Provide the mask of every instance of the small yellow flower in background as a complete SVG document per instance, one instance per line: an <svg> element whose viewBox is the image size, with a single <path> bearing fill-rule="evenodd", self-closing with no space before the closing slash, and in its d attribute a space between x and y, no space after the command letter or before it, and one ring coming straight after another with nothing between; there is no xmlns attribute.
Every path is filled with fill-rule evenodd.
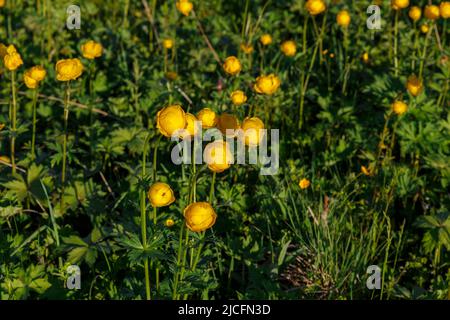
<svg viewBox="0 0 450 320"><path fill-rule="evenodd" d="M425 34L429 32L429 26L426 24L422 24L420 28L421 32Z"/></svg>
<svg viewBox="0 0 450 320"><path fill-rule="evenodd" d="M244 92L240 90L235 90L237 91L233 91L230 97L233 104L237 106L244 104L247 100L247 97Z"/></svg>
<svg viewBox="0 0 450 320"><path fill-rule="evenodd" d="M407 104L402 101L395 101L391 106L394 113L398 115L401 115L406 112L408 108Z"/></svg>
<svg viewBox="0 0 450 320"><path fill-rule="evenodd" d="M186 225L191 231L196 232L201 232L206 230L212 227L215 223L217 218L217 214L213 208L209 203L205 202L194 202L186 207L184 210L184 214Z"/></svg>
<svg viewBox="0 0 450 320"><path fill-rule="evenodd" d="M11 163L11 159L7 156L0 156L0 163L3 163L1 162L9 164Z"/></svg>
<svg viewBox="0 0 450 320"><path fill-rule="evenodd" d="M187 124L184 132L182 133L181 137L184 139L192 137L198 134L198 129L195 125L195 121L198 121L194 114L188 113L186 113L186 120Z"/></svg>
<svg viewBox="0 0 450 320"><path fill-rule="evenodd" d="M169 228L173 226L174 226L175 223L173 219L170 218L165 221L165 226Z"/></svg>
<svg viewBox="0 0 450 320"><path fill-rule="evenodd" d="M329 50L327 49L326 49L322 51L322 55L327 55Z"/></svg>
<svg viewBox="0 0 450 320"><path fill-rule="evenodd" d="M175 198L172 190L168 184L160 182L158 182L153 184L150 188L148 192L148 198L150 202L153 207L160 207L167 206L171 204L175 201Z"/></svg>
<svg viewBox="0 0 450 320"><path fill-rule="evenodd" d="M1 131L5 128L5 124L1 123L0 124L0 131Z"/></svg>
<svg viewBox="0 0 450 320"><path fill-rule="evenodd" d="M394 10L398 10L403 9L409 6L409 0L392 0L391 3L392 7Z"/></svg>
<svg viewBox="0 0 450 320"><path fill-rule="evenodd" d="M29 89L36 89L39 84L45 77L46 75L46 71L43 67L39 66L34 66L26 71L24 74L24 81L26 85Z"/></svg>
<svg viewBox="0 0 450 320"><path fill-rule="evenodd" d="M207 165L210 170L217 173L221 173L230 167L233 161L233 155L230 150L230 148L227 142L221 140L217 140L206 145L204 152L204 158Z"/></svg>
<svg viewBox="0 0 450 320"><path fill-rule="evenodd" d="M5 45L2 43L0 43L0 57L2 60L7 53L7 49L6 45Z"/></svg>
<svg viewBox="0 0 450 320"><path fill-rule="evenodd" d="M301 189L307 189L309 187L311 183L308 179L304 178L300 180L299 185Z"/></svg>
<svg viewBox="0 0 450 320"><path fill-rule="evenodd" d="M59 81L68 81L77 79L82 74L83 70L83 66L80 60L76 58L72 59L67 59L59 60L56 65L57 79Z"/></svg>
<svg viewBox="0 0 450 320"><path fill-rule="evenodd" d="M178 78L178 74L176 72L172 71L169 71L165 73L165 77L169 80L173 81L177 79Z"/></svg>
<svg viewBox="0 0 450 320"><path fill-rule="evenodd" d="M412 6L410 9L408 14L410 18L414 21L418 21L421 17L422 13L421 8L417 6Z"/></svg>
<svg viewBox="0 0 450 320"><path fill-rule="evenodd" d="M309 13L309 14L314 16L319 14L325 11L327 7L326 6L325 2L322 0L308 0L305 5L306 9Z"/></svg>
<svg viewBox="0 0 450 320"><path fill-rule="evenodd" d="M160 133L167 137L171 137L175 132L180 131L179 133L182 134L182 130L186 128L186 115L184 111L180 105L170 105L160 110L157 114L157 128L159 129Z"/></svg>
<svg viewBox="0 0 450 320"><path fill-rule="evenodd" d="M369 61L369 56L368 52L364 52L366 53L363 53L362 57L361 57L364 63L368 63Z"/></svg>
<svg viewBox="0 0 450 320"><path fill-rule="evenodd" d="M260 41L262 45L266 46L271 44L272 42L272 36L269 34L264 34L260 37Z"/></svg>
<svg viewBox="0 0 450 320"><path fill-rule="evenodd" d="M412 75L408 77L408 78L406 86L409 93L414 96L418 96L423 90L423 85L422 81L415 76L416 75Z"/></svg>
<svg viewBox="0 0 450 320"><path fill-rule="evenodd" d="M440 10L438 6L434 5L426 5L424 11L424 16L428 19L433 20L435 20L439 19L440 15Z"/></svg>
<svg viewBox="0 0 450 320"><path fill-rule="evenodd" d="M197 115L198 120L202 122L202 127L206 129L212 128L216 126L218 119L216 113L212 110L208 108L203 108Z"/></svg>
<svg viewBox="0 0 450 320"><path fill-rule="evenodd" d="M443 19L446 19L450 17L450 2L446 1L440 3L440 14Z"/></svg>
<svg viewBox="0 0 450 320"><path fill-rule="evenodd" d="M277 91L281 83L280 79L275 75L273 74L269 74L271 75L264 76L264 75L257 77L256 81L254 85L254 89L257 93L262 94L272 95L273 94Z"/></svg>
<svg viewBox="0 0 450 320"><path fill-rule="evenodd" d="M5 6L6 2L6 0L0 0L0 8Z"/></svg>
<svg viewBox="0 0 450 320"><path fill-rule="evenodd" d="M368 176L372 175L371 174L370 170L366 167L365 166L361 166L361 171L364 175Z"/></svg>
<svg viewBox="0 0 450 320"><path fill-rule="evenodd" d="M174 43L175 42L171 39L164 39L162 42L163 47L166 49L171 49L173 47Z"/></svg>
<svg viewBox="0 0 450 320"><path fill-rule="evenodd" d="M281 45L281 50L286 56L291 57L295 55L297 50L295 42L291 40L287 40L289 41L284 41Z"/></svg>
<svg viewBox="0 0 450 320"><path fill-rule="evenodd" d="M10 45L6 48L6 52L3 52L4 56L3 57L3 61L5 66L9 71L13 71L23 64L23 61L20 54L19 54L14 46L15 45Z"/></svg>
<svg viewBox="0 0 450 320"><path fill-rule="evenodd" d="M92 40L90 40L81 46L82 53L84 58L89 59L91 60L99 57L102 56L103 50L103 46L99 43L96 42Z"/></svg>
<svg viewBox="0 0 450 320"><path fill-rule="evenodd" d="M351 21L351 18L349 12L346 10L341 10L337 15L336 20L338 25L342 27L348 27Z"/></svg>
<svg viewBox="0 0 450 320"><path fill-rule="evenodd" d="M176 7L180 13L181 13L186 16L188 16L193 9L193 3L192 3L188 0L180 0L176 2Z"/></svg>
<svg viewBox="0 0 450 320"><path fill-rule="evenodd" d="M247 44L243 43L240 46L241 50L246 54L250 54L252 53L254 49L252 45L251 44Z"/></svg>
<svg viewBox="0 0 450 320"><path fill-rule="evenodd" d="M229 129L236 130L240 128L240 124L239 121L236 116L230 114L224 113L218 117L217 126L217 128L223 133L221 134L227 135L226 130Z"/></svg>
<svg viewBox="0 0 450 320"><path fill-rule="evenodd" d="M240 62L238 58L234 56L230 56L226 58L223 65L223 68L225 72L231 75L235 75L239 73L241 71L242 67Z"/></svg>
<svg viewBox="0 0 450 320"><path fill-rule="evenodd" d="M332 59L336 56L335 55L334 53L330 53L329 57L330 55L330 59L331 57Z"/></svg>
<svg viewBox="0 0 450 320"><path fill-rule="evenodd" d="M246 117L243 122L241 128L243 131L243 136L240 137L244 139L244 143L248 146L258 146L263 138L264 134L263 130L265 126L261 119L257 117Z"/></svg>

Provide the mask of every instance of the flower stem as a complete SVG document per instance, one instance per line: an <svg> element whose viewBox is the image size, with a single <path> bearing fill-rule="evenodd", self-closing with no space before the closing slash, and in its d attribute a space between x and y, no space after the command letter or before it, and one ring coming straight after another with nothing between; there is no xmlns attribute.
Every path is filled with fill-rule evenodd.
<svg viewBox="0 0 450 320"><path fill-rule="evenodd" d="M15 175L16 173L15 151L15 144L17 131L16 130L17 105L16 96L16 85L15 87L16 72L12 70L11 75L11 79L12 101L12 107L11 122L12 127L11 132L12 130L11 139L11 156L12 170L12 174Z"/></svg>
<svg viewBox="0 0 450 320"><path fill-rule="evenodd" d="M427 51L428 41L430 36L433 29L431 26L425 38L424 47L422 53L420 64L419 73L419 79L422 79L424 65Z"/></svg>
<svg viewBox="0 0 450 320"><path fill-rule="evenodd" d="M212 180L210 189L209 198L209 202L212 203L214 199L214 191L216 176L216 172L213 172Z"/></svg>
<svg viewBox="0 0 450 320"><path fill-rule="evenodd" d="M395 76L398 76L399 67L398 64L398 26L399 10L396 10L395 16L394 33L394 68Z"/></svg>
<svg viewBox="0 0 450 320"><path fill-rule="evenodd" d="M66 87L65 91L64 104L64 129L63 152L62 166L61 183L61 189L60 206L61 214L64 214L65 210L64 209L65 204L64 201L65 183L66 177L66 165L67 151L68 129L69 106L70 94L70 81L68 81Z"/></svg>
<svg viewBox="0 0 450 320"><path fill-rule="evenodd" d="M32 128L32 134L31 149L32 159L34 160L36 159L35 150L35 146L36 126L36 122L37 102L38 94L38 90L36 87L33 92L32 112L33 113Z"/></svg>
<svg viewBox="0 0 450 320"><path fill-rule="evenodd" d="M141 230L142 244L145 251L147 247L147 227L146 220L147 222L146 209L146 193L143 189L140 196L141 224ZM148 258L145 258L144 261L145 285L146 291L146 299L151 301L150 280L149 267ZM150 137L150 133L148 133L146 138L144 142L142 160L142 174L141 178L144 180L146 173L146 160L147 146L149 142Z"/></svg>

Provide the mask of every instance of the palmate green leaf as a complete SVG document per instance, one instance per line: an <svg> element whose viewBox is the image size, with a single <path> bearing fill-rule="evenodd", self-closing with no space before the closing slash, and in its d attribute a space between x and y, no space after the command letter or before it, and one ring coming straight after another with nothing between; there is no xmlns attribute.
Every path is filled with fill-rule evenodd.
<svg viewBox="0 0 450 320"><path fill-rule="evenodd" d="M145 249L138 235L132 234L127 237L121 237L118 241L127 251L127 255L132 263L138 263L148 258L153 259L162 260L166 259L166 255L160 250L164 242L164 238L162 234L157 235L153 237L149 237L147 240L147 246Z"/></svg>

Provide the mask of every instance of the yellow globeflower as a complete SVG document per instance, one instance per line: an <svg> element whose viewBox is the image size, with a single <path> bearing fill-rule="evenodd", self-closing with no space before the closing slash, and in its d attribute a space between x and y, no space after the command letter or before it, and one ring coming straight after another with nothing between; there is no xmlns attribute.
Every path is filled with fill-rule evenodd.
<svg viewBox="0 0 450 320"><path fill-rule="evenodd" d="M251 44L247 44L243 43L240 46L241 50L246 54L250 54L252 53L254 49L252 45Z"/></svg>
<svg viewBox="0 0 450 320"><path fill-rule="evenodd" d="M391 107L394 113L398 115L401 115L406 112L408 108L407 104L402 101L395 101L392 105Z"/></svg>
<svg viewBox="0 0 450 320"><path fill-rule="evenodd" d="M262 94L272 95L273 94L277 91L281 83L279 78L275 75L274 74L270 74L270 75L257 77L256 81L254 85L254 89L257 93Z"/></svg>
<svg viewBox="0 0 450 320"><path fill-rule="evenodd" d="M206 129L212 128L216 126L218 119L216 113L212 110L208 108L203 108L197 115L198 120L202 122L202 127Z"/></svg>
<svg viewBox="0 0 450 320"><path fill-rule="evenodd" d="M166 49L171 49L173 47L174 43L175 42L171 39L164 39L162 42L163 47Z"/></svg>
<svg viewBox="0 0 450 320"><path fill-rule="evenodd" d="M281 45L281 50L286 56L291 57L295 55L296 53L296 45L294 41L290 40L286 41L284 41Z"/></svg>
<svg viewBox="0 0 450 320"><path fill-rule="evenodd" d="M27 70L24 74L24 81L27 87L34 90L45 77L46 75L46 71L43 67L39 66L35 66L30 69Z"/></svg>
<svg viewBox="0 0 450 320"><path fill-rule="evenodd" d="M91 60L99 57L102 56L103 50L103 46L99 43L96 42L92 40L89 40L89 41L82 45L81 47L82 53L84 58L89 59Z"/></svg>
<svg viewBox="0 0 450 320"><path fill-rule="evenodd" d="M361 166L361 171L364 175L369 176L371 175L370 171L367 167L363 166Z"/></svg>
<svg viewBox="0 0 450 320"><path fill-rule="evenodd" d="M337 15L336 20L338 25L342 27L348 27L351 21L351 18L349 12L346 10L341 10Z"/></svg>
<svg viewBox="0 0 450 320"><path fill-rule="evenodd" d="M0 8L5 6L6 0L0 0Z"/></svg>
<svg viewBox="0 0 450 320"><path fill-rule="evenodd" d="M369 59L369 55L368 52L365 52L364 54L363 52L362 59L364 63L368 63L370 58Z"/></svg>
<svg viewBox="0 0 450 320"><path fill-rule="evenodd" d="M301 189L305 189L309 187L311 183L310 182L308 179L304 178L300 180L299 185Z"/></svg>
<svg viewBox="0 0 450 320"><path fill-rule="evenodd" d="M264 131L262 131L264 128L264 123L257 117L248 117L244 119L241 128L244 134L240 137L244 139L244 143L248 146L256 146L260 144L264 136Z"/></svg>
<svg viewBox="0 0 450 320"><path fill-rule="evenodd" d="M413 21L417 21L421 18L422 12L420 7L416 6L412 6L409 11L409 16Z"/></svg>
<svg viewBox="0 0 450 320"><path fill-rule="evenodd" d="M233 104L237 106L244 104L247 100L247 97L244 92L240 90L235 90L237 91L233 91L230 97L231 99Z"/></svg>
<svg viewBox="0 0 450 320"><path fill-rule="evenodd" d="M327 7L326 6L325 2L322 0L308 0L305 5L306 9L309 13L309 14L314 16L319 14L325 11Z"/></svg>
<svg viewBox="0 0 450 320"><path fill-rule="evenodd" d="M184 210L184 214L186 225L191 231L196 232L201 232L207 230L215 224L217 218L217 214L210 204L206 202L194 202L186 207Z"/></svg>
<svg viewBox="0 0 450 320"><path fill-rule="evenodd" d="M178 78L178 74L176 72L172 71L169 71L165 73L165 77L169 80L174 81Z"/></svg>
<svg viewBox="0 0 450 320"><path fill-rule="evenodd" d="M434 5L427 5L426 7L425 5L424 15L426 18L431 20L435 20L439 19L440 15L440 10L438 6Z"/></svg>
<svg viewBox="0 0 450 320"><path fill-rule="evenodd" d="M188 113L186 113L186 120L187 124L185 130L181 135L182 138L184 139L192 137L198 134L198 129L195 125L195 122L198 121L194 114Z"/></svg>
<svg viewBox="0 0 450 320"><path fill-rule="evenodd" d="M23 61L20 54L18 53L16 49L13 45L9 45L6 49L6 52L2 53L4 54L3 61L5 66L9 71L13 71L23 64Z"/></svg>
<svg viewBox="0 0 450 320"><path fill-rule="evenodd" d="M440 14L443 19L446 19L450 17L450 2L446 1L440 3Z"/></svg>
<svg viewBox="0 0 450 320"><path fill-rule="evenodd" d="M217 140L206 145L204 152L204 158L207 165L210 170L217 173L221 173L230 167L234 159L227 141Z"/></svg>
<svg viewBox="0 0 450 320"><path fill-rule="evenodd" d="M160 182L158 182L153 184L150 188L148 192L148 197L152 206L155 207L160 207L167 206L171 204L175 201L175 198L172 190L168 184Z"/></svg>
<svg viewBox="0 0 450 320"><path fill-rule="evenodd" d="M68 81L77 79L82 74L83 70L83 66L80 60L76 58L72 59L69 59L59 60L56 65L57 80L60 81Z"/></svg>
<svg viewBox="0 0 450 320"><path fill-rule="evenodd" d="M165 225L165 226L170 228L171 227L175 224L174 220L170 218L166 220Z"/></svg>
<svg viewBox="0 0 450 320"><path fill-rule="evenodd" d="M392 0L391 3L392 7L394 10L398 10L403 9L409 6L409 0Z"/></svg>
<svg viewBox="0 0 450 320"><path fill-rule="evenodd" d="M240 62L238 58L234 56L230 56L226 58L223 65L223 68L225 72L231 75L235 75L239 73L241 71L242 67Z"/></svg>
<svg viewBox="0 0 450 320"><path fill-rule="evenodd" d="M264 34L260 37L260 41L262 45L266 46L271 44L272 42L272 38L270 34Z"/></svg>
<svg viewBox="0 0 450 320"><path fill-rule="evenodd" d="M223 133L221 134L227 135L227 129L237 130L240 126L239 121L236 116L230 114L224 113L218 117L217 126L217 128ZM230 136L234 136L236 134L234 134Z"/></svg>
<svg viewBox="0 0 450 320"><path fill-rule="evenodd" d="M414 96L418 96L423 90L423 85L422 81L415 76L416 75L412 75L408 77L407 84L406 86L409 93Z"/></svg>
<svg viewBox="0 0 450 320"><path fill-rule="evenodd" d="M160 110L157 114L157 128L159 129L160 133L167 137L170 137L179 130L178 134L182 135L182 130L185 129L187 123L186 120L186 115L184 111L180 105L170 105Z"/></svg>
<svg viewBox="0 0 450 320"><path fill-rule="evenodd" d="M429 29L429 26L426 24L422 24L420 28L421 32L425 34L428 33Z"/></svg>
<svg viewBox="0 0 450 320"><path fill-rule="evenodd" d="M1 131L5 128L5 124L1 123L0 124L0 131Z"/></svg>
<svg viewBox="0 0 450 320"><path fill-rule="evenodd" d="M193 4L188 0L180 0L176 2L176 6L179 12L186 16L188 16L193 9Z"/></svg>

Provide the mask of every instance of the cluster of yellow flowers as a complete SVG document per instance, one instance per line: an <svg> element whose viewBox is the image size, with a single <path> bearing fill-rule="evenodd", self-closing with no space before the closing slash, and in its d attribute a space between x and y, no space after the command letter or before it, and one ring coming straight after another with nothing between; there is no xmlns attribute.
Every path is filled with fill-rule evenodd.
<svg viewBox="0 0 450 320"><path fill-rule="evenodd" d="M426 19L434 21L440 18L446 19L450 17L450 2L446 1L441 2L439 6L431 4L424 7L423 13ZM415 22L419 21L422 16L422 9L418 6L412 6L409 10L408 14L411 19ZM394 10L398 10L403 9L409 6L409 0L392 0L391 5ZM423 24L419 27L422 33L428 33L430 29L427 24Z"/></svg>

